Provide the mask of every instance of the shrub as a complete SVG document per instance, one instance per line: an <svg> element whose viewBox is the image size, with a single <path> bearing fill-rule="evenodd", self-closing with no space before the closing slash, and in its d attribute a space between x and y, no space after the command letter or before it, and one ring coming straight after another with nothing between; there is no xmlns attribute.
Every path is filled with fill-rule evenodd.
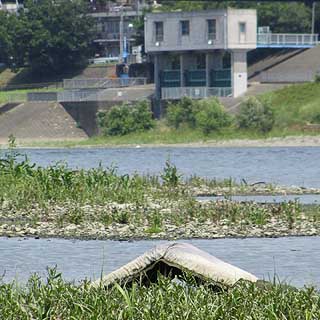
<svg viewBox="0 0 320 320"><path fill-rule="evenodd" d="M218 100L217 98L209 98L211 99L206 99L198 101L198 110L195 115L196 123L196 127L202 130L204 134L209 134L209 133L231 125L232 119L230 115L226 112L222 104Z"/></svg>
<svg viewBox="0 0 320 320"><path fill-rule="evenodd" d="M185 124L191 127L195 127L195 114L197 110L197 101L195 101L188 97L183 97L179 102L175 103L169 103L169 104L167 108L167 113L166 115L169 126L171 126L177 129L182 125Z"/></svg>
<svg viewBox="0 0 320 320"><path fill-rule="evenodd" d="M314 82L319 83L320 83L320 74L318 71L315 75L314 80Z"/></svg>
<svg viewBox="0 0 320 320"><path fill-rule="evenodd" d="M239 128L258 130L264 133L269 132L273 127L275 120L274 113L268 101L264 100L260 100L255 97L249 97L248 99L241 103L237 121Z"/></svg>
<svg viewBox="0 0 320 320"><path fill-rule="evenodd" d="M183 97L178 103L169 103L167 110L167 120L169 125L177 129L182 125L186 125L192 128L198 128L202 130L206 134L207 134L214 130L217 130L225 126L230 125L231 121L231 117L225 112L224 108L220 102L215 98L199 100L193 100L187 97Z"/></svg>
<svg viewBox="0 0 320 320"><path fill-rule="evenodd" d="M99 112L97 115L98 126L102 129L103 134L110 135L124 135L132 132L143 131L148 130L154 127L154 121L152 118L152 114L151 110L150 105L147 101L143 101L132 105L124 104L120 106L113 107L107 112Z"/></svg>

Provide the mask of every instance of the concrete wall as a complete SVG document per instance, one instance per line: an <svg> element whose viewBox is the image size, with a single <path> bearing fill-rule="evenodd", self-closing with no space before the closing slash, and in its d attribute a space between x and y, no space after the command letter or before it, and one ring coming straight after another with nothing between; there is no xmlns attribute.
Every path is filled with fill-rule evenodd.
<svg viewBox="0 0 320 320"><path fill-rule="evenodd" d="M232 53L232 69L233 73L232 76L233 92L233 96L236 97L243 95L247 90L247 55L245 50L234 50Z"/></svg>
<svg viewBox="0 0 320 320"><path fill-rule="evenodd" d="M146 15L145 26L145 44L146 52L176 51L183 50L199 50L221 48L225 48L225 36L226 14L226 10L210 10L206 11L179 12L163 13L152 13ZM217 40L212 44L208 44L207 31L207 19L217 19ZM159 43L157 47L156 44L154 29L154 21L163 21L164 30L164 41ZM187 36L182 36L180 29L180 20L190 20L190 34Z"/></svg>
<svg viewBox="0 0 320 320"><path fill-rule="evenodd" d="M251 9L249 10L244 10L232 9L228 8L228 23L227 27L228 31L227 34L228 48L233 49L256 49L257 33L257 19L256 10ZM243 42L241 41L240 28L240 23L245 23L246 27L245 38Z"/></svg>
<svg viewBox="0 0 320 320"><path fill-rule="evenodd" d="M214 10L186 12L152 13L146 15L145 26L145 44L146 52L180 51L187 50L201 50L224 49L252 49L256 48L257 26L257 21L256 10L235 9ZM216 29L217 38L213 43L209 44L208 40L207 19L217 19ZM164 38L162 42L157 42L155 38L155 32L154 23L158 21L162 21ZM180 23L183 20L188 20L190 25L190 34L186 36L181 36ZM246 27L245 37L241 42L239 29L240 23L245 23Z"/></svg>

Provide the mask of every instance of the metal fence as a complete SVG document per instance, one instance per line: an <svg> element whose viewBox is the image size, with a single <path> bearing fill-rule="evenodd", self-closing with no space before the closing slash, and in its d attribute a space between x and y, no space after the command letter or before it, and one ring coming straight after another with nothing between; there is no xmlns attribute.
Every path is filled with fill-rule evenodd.
<svg viewBox="0 0 320 320"><path fill-rule="evenodd" d="M57 98L58 92L29 92L27 95L27 99L28 101L32 101L36 102L37 101L41 102L42 101L55 101L59 100Z"/></svg>
<svg viewBox="0 0 320 320"><path fill-rule="evenodd" d="M98 88L103 89L112 88L125 87L141 85L145 85L147 82L147 78L95 78L97 79L92 78L80 79L66 79L62 82L65 89L81 89Z"/></svg>
<svg viewBox="0 0 320 320"><path fill-rule="evenodd" d="M303 70L296 69L294 70L286 70L286 72L274 71L266 71L262 72L259 76L259 81L262 82L269 83L267 82L274 83L290 83L307 82L314 81L316 75L320 73L316 70Z"/></svg>
<svg viewBox="0 0 320 320"><path fill-rule="evenodd" d="M164 100L169 100L180 99L185 96L195 99L200 99L210 97L210 96L227 97L232 95L232 88L230 87L173 87L169 88L162 88L161 93L161 98Z"/></svg>
<svg viewBox="0 0 320 320"><path fill-rule="evenodd" d="M57 101L60 102L71 102L92 101L101 101L101 99L98 95L104 90L98 89L83 89L79 90L67 90L60 92L58 92L57 97Z"/></svg>
<svg viewBox="0 0 320 320"><path fill-rule="evenodd" d="M308 46L314 46L318 44L318 34L283 34L263 33L257 33L257 46L262 47L269 47L275 46L280 47L293 46L291 47Z"/></svg>

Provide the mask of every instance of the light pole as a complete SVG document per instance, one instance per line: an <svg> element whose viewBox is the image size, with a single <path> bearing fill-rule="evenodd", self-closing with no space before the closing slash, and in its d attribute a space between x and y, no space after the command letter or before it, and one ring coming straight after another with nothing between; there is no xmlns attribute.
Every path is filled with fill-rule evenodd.
<svg viewBox="0 0 320 320"><path fill-rule="evenodd" d="M315 32L315 13L316 3L317 2L313 1L312 6L312 26L311 33L314 34Z"/></svg>

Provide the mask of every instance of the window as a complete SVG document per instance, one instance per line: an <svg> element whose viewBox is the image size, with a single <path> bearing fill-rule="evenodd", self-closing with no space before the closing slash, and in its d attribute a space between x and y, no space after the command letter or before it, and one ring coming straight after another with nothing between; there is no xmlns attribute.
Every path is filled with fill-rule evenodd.
<svg viewBox="0 0 320 320"><path fill-rule="evenodd" d="M245 33L246 31L246 23L244 22L240 22L239 25L240 33Z"/></svg>
<svg viewBox="0 0 320 320"><path fill-rule="evenodd" d="M196 57L197 70L205 69L206 67L206 55L204 54L197 54Z"/></svg>
<svg viewBox="0 0 320 320"><path fill-rule="evenodd" d="M207 20L207 26L208 40L216 40L216 19L209 19L211 20Z"/></svg>
<svg viewBox="0 0 320 320"><path fill-rule="evenodd" d="M241 43L245 43L246 41L246 23L244 22L240 22L239 25L239 42Z"/></svg>
<svg viewBox="0 0 320 320"><path fill-rule="evenodd" d="M156 21L158 22L154 22L155 32L155 41L160 42L158 41L163 41L164 36L163 31L163 22L161 21Z"/></svg>
<svg viewBox="0 0 320 320"><path fill-rule="evenodd" d="M182 20L184 21L180 21L181 34L182 36L186 36L189 35L190 31L190 25L188 20Z"/></svg>

